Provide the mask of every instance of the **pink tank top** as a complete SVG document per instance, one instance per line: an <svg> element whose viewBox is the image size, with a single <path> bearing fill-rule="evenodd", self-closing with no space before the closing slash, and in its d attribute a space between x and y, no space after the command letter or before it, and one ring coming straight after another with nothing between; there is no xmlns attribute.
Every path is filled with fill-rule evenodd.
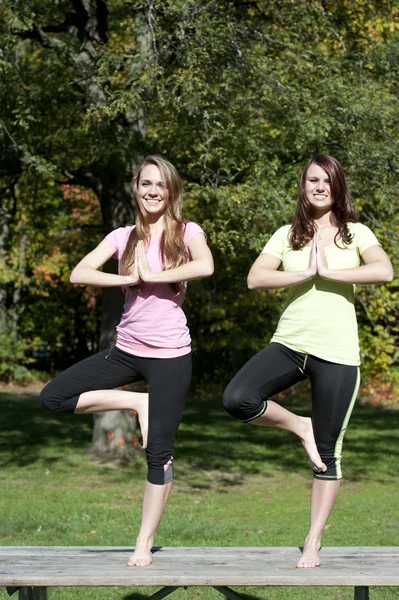
<svg viewBox="0 0 399 600"><path fill-rule="evenodd" d="M185 290L177 296L169 283L142 283L138 286L122 289L125 293L125 302L121 319L117 327L117 337L116 346L124 351L137 356L156 358L171 358L185 355L191 351L191 339L185 315L182 308L185 294ZM120 227L110 233L106 237L114 251L114 257L120 261L130 234L135 226ZM151 242L147 252L147 256L152 272L157 273L163 270L159 251L160 237L151 238ZM184 241L187 248L192 238L198 233L205 234L200 226L192 222L185 223Z"/></svg>

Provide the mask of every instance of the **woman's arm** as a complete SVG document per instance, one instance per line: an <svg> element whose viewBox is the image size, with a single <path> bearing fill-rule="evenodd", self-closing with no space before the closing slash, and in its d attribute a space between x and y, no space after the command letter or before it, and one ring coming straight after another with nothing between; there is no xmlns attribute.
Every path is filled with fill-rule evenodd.
<svg viewBox="0 0 399 600"><path fill-rule="evenodd" d="M199 232L194 235L189 244L189 248L191 260L187 263L172 269L164 270L159 273L152 273L147 259L143 242L138 242L136 252L136 262L138 262L139 275L142 281L153 283L178 283L201 278L212 275L214 271L214 265L211 252L206 242L205 236Z"/></svg>
<svg viewBox="0 0 399 600"><path fill-rule="evenodd" d="M316 273L316 258L314 245L312 243L308 269L304 271L278 271L281 264L281 260L268 253L262 253L257 259L250 270L247 281L249 289L275 289L287 287L307 281L313 278Z"/></svg>
<svg viewBox="0 0 399 600"><path fill-rule="evenodd" d="M362 255L362 259L365 264L358 267L338 270L332 270L328 269L323 246L320 238L317 238L317 272L323 279L345 283L360 284L387 283L391 282L394 276L393 269L390 259L381 247L377 245L371 246L364 251Z"/></svg>
<svg viewBox="0 0 399 600"><path fill-rule="evenodd" d="M73 270L70 277L71 283L104 287L111 287L135 285L140 282L137 269L137 265L130 276L124 276L102 272L97 270L114 255L114 251L111 245L107 239L103 239L97 247L83 258Z"/></svg>

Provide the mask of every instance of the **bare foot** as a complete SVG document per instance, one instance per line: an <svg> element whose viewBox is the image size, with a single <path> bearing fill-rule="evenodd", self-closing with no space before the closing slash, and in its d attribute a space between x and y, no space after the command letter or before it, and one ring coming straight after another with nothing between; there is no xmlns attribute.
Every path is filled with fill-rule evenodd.
<svg viewBox="0 0 399 600"><path fill-rule="evenodd" d="M146 566L152 563L153 559L152 555L151 550L146 547L136 547L133 555L129 559L126 565L130 567L137 566Z"/></svg>
<svg viewBox="0 0 399 600"><path fill-rule="evenodd" d="M143 449L147 448L148 436L149 407L149 401L147 393L143 393L139 395L143 398L142 399L135 407L135 411L137 412L141 432L142 440L142 447Z"/></svg>
<svg viewBox="0 0 399 600"><path fill-rule="evenodd" d="M305 541L305 545L301 556L296 565L296 568L313 568L321 566L321 561L318 549L319 545L309 544L307 546Z"/></svg>
<svg viewBox="0 0 399 600"><path fill-rule="evenodd" d="M301 417L297 417L301 420L302 430L301 440L310 460L312 467L315 472L325 472L327 469L326 465L323 463L319 454L314 437L312 422L310 417Z"/></svg>

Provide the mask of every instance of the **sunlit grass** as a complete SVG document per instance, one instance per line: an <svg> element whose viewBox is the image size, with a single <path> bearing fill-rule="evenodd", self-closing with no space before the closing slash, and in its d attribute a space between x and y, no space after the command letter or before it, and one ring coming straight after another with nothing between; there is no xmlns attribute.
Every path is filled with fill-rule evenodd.
<svg viewBox="0 0 399 600"><path fill-rule="evenodd" d="M302 544L308 522L311 473L301 445L292 435L282 431L242 425L228 417L221 407L219 397L208 399L197 396L188 402L175 451L175 484L167 510L158 530L156 544L172 546L298 546ZM54 415L42 410L37 397L0 394L0 407L3 424L0 441L1 456L0 545L133 545L140 521L141 499L146 470L145 457L138 455L126 467L98 466L83 454L91 440L91 418L86 416ZM323 541L324 546L399 545L399 518L397 508L399 411L357 405L344 444L344 479L337 505L326 529ZM267 599L353 599L353 590L344 588L242 588L240 593ZM82 598L137 599L155 590L132 588L57 588L53 595L63 600L75 597ZM201 596L205 600L218 597L217 593L207 588L189 588L175 592L175 600ZM399 597L399 590L392 588L372 589L372 600L391 600ZM309 408L300 397L290 396L286 400L298 411L306 415ZM0 590L0 599L6 598L5 592Z"/></svg>

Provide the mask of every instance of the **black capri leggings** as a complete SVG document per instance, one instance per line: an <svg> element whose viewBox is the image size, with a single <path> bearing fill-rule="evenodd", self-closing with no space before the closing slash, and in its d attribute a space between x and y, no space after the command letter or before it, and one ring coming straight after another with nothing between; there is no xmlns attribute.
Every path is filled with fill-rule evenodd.
<svg viewBox="0 0 399 600"><path fill-rule="evenodd" d="M191 354L173 358L160 359L134 356L115 347L110 350L103 351L72 366L45 386L41 393L42 403L49 411L74 413L80 394L85 392L104 389L114 389L124 385L146 379L149 385L149 415L148 446L146 451L148 470L147 478L150 483L163 485L173 480L173 469L172 465L174 440L183 414L184 405L191 378Z"/></svg>
<svg viewBox="0 0 399 600"><path fill-rule="evenodd" d="M231 415L244 422L249 422L264 414L267 408L267 398L276 394L307 378L311 380L312 392L312 420L315 439L319 453L327 468L326 473L313 473L317 479L330 480L337 480L342 478L341 465L342 442L356 398L360 382L359 368L330 362L292 350L278 343L272 343L248 361L227 386L224 395L224 406Z"/></svg>

